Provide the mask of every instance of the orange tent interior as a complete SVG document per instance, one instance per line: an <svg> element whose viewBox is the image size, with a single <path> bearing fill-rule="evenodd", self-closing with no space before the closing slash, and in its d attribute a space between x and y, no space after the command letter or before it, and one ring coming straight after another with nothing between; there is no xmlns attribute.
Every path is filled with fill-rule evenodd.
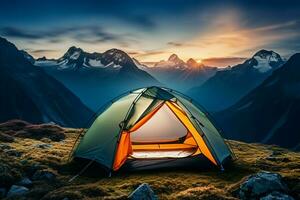
<svg viewBox="0 0 300 200"><path fill-rule="evenodd" d="M197 155L201 153L217 166L216 161L210 151L201 135L194 126L187 115L175 102L166 101L158 106L135 124L130 130L123 131L121 134L115 157L113 169L117 170L124 164L127 159L137 159L170 158L179 158ZM168 117L164 116L158 117L155 122L159 122L167 118L169 119L173 117L177 118L167 123L163 123L170 127L177 125L169 134L164 136L164 131L169 129L166 127L165 129L156 124L150 123L151 120L163 110L166 112L171 112L173 116ZM176 133L177 130L181 130L182 134ZM169 136L173 134L173 138ZM144 128L146 130L140 130ZM168 111L166 111L167 107Z"/></svg>

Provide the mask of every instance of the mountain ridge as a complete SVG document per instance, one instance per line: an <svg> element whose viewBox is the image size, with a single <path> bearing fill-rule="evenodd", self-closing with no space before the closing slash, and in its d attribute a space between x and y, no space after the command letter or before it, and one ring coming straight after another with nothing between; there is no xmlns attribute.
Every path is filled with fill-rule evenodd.
<svg viewBox="0 0 300 200"><path fill-rule="evenodd" d="M224 134L229 138L241 140L249 142L261 142L269 144L277 144L285 147L299 149L300 138L298 132L298 124L297 119L300 112L300 52L292 56L283 66L277 69L260 85L254 89L234 105L225 110L215 114L216 118L223 127L225 131Z"/></svg>
<svg viewBox="0 0 300 200"><path fill-rule="evenodd" d="M218 70L216 67L205 66L201 63L197 63L194 59L190 58L186 63L175 54L171 54L167 61L163 60L158 62L152 67L145 68L145 70L163 83L171 87L183 92L193 87L198 86L214 75Z"/></svg>
<svg viewBox="0 0 300 200"><path fill-rule="evenodd" d="M23 119L32 122L40 123L43 122L54 122L64 126L77 127L85 127L84 121L88 119L93 113L70 91L59 82L47 74L41 69L33 65L24 54L24 52L17 49L14 44L5 39L0 37L0 83L1 94L0 103L1 116L0 120L4 121L15 118ZM74 105L77 109L76 110L72 109Z"/></svg>
<svg viewBox="0 0 300 200"><path fill-rule="evenodd" d="M264 81L267 77L271 75L273 71L280 67L284 62L280 55L273 51L261 50L254 54L251 58L246 60L244 63L236 65L232 67L225 70L219 71L212 77L203 83L201 86L190 89L187 94L192 97L210 111L216 112L224 109L232 105L254 88Z"/></svg>
<svg viewBox="0 0 300 200"><path fill-rule="evenodd" d="M135 61L125 52L116 48L110 49L102 53L89 53L72 45L63 56L55 60L50 60L44 59L36 60L35 65L45 70L49 74L61 82L74 93L90 108L95 111L109 100L120 94L136 88L162 84L148 73L137 66Z"/></svg>

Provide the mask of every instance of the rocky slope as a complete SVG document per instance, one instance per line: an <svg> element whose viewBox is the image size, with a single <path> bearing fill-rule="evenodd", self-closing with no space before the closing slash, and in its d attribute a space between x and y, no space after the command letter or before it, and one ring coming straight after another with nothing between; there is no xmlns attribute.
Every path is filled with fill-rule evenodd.
<svg viewBox="0 0 300 200"><path fill-rule="evenodd" d="M85 123L94 113L89 109L69 90L65 86L36 66L32 65L32 58L25 51L20 51L11 43L5 39L0 37L0 110L0 122L17 118L29 121L35 123L50 122L54 122L64 126L75 127L81 127L85 126Z"/></svg>
<svg viewBox="0 0 300 200"><path fill-rule="evenodd" d="M142 183L148 183L159 199L218 199L222 200L247 199L260 199L264 200L281 197L281 199L300 199L300 154L276 146L257 144L251 144L235 141L228 141L236 155L237 159L222 172L215 168L193 168L187 165L185 169L173 169L150 171L138 171L132 172L120 171L109 178L100 174L101 169L96 166L91 166L82 174L72 181L68 181L84 168L84 164L68 161L68 156L76 138L81 130L63 128L53 125L34 125L19 121L11 121L0 125L0 196L10 196L6 199L40 199L44 200L81 199L127 199L128 195Z"/></svg>

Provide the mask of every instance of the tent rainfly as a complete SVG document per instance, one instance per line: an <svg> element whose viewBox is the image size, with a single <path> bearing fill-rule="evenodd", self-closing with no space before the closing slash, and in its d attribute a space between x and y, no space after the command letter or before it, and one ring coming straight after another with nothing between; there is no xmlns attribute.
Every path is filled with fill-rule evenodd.
<svg viewBox="0 0 300 200"><path fill-rule="evenodd" d="M200 106L196 106L192 100L180 93L170 89L153 86L128 92L110 103L101 114L98 115L91 126L80 139L73 153L73 157L83 158L99 163L111 171L117 171L127 160L156 159L178 159L197 156L201 155L205 157L212 163L222 168L225 162L232 159L233 155L230 149L221 136L208 115Z"/></svg>

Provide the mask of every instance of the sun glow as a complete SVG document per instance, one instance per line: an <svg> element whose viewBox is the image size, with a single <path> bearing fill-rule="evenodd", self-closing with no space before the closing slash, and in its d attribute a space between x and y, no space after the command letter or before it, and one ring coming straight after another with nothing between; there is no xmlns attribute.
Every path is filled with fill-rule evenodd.
<svg viewBox="0 0 300 200"><path fill-rule="evenodd" d="M195 61L199 64L203 62L202 61L201 59L197 59L197 61Z"/></svg>

